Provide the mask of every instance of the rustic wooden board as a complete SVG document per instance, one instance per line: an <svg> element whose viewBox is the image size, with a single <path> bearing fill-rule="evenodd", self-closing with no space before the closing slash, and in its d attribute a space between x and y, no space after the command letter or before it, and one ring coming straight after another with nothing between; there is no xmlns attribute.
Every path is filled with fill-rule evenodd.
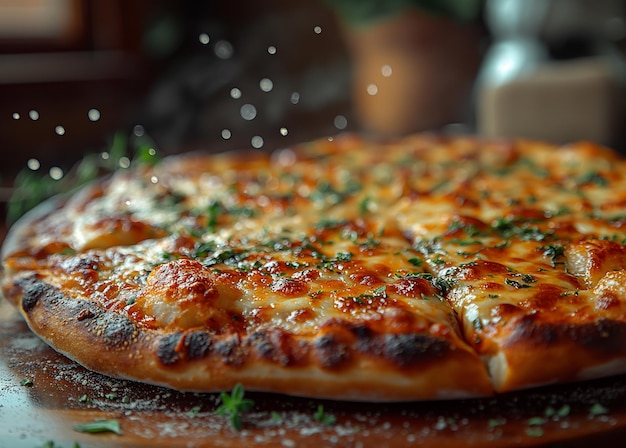
<svg viewBox="0 0 626 448"><path fill-rule="evenodd" d="M225 418L214 414L219 402L218 394L181 393L162 388L113 379L89 371L53 351L31 333L17 312L5 301L0 301L0 447L31 448L53 441L56 447L72 447L76 442L82 447L282 446L286 447L331 446L375 447L396 446L478 447L535 446L560 442L568 445L587 446L591 443L602 443L606 446L620 445L626 435L626 376L510 394L487 399L435 402L383 404L345 403L250 393L245 394L256 402L253 410L244 415L243 431L233 431ZM73 426L97 419L118 419L123 434L87 434L76 432ZM336 417L336 424L326 425L313 418L320 404L326 414ZM21 385L23 379L27 379L33 384Z"/></svg>

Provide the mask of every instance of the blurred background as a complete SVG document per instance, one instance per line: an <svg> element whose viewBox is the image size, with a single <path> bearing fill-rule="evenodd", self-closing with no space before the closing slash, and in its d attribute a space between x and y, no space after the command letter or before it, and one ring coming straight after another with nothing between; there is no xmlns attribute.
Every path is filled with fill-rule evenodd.
<svg viewBox="0 0 626 448"><path fill-rule="evenodd" d="M560 143L587 138L622 150L624 146L624 89L626 84L624 0L266 0L201 1L145 0L0 0L0 200L5 203L14 196L16 175L27 191L50 192L85 155L108 153L115 144L131 151L141 144L165 154L198 149L216 151L244 148L268 150L350 130L382 138L418 131L476 134L499 138L536 138ZM48 181L39 184L19 173L26 170Z"/></svg>

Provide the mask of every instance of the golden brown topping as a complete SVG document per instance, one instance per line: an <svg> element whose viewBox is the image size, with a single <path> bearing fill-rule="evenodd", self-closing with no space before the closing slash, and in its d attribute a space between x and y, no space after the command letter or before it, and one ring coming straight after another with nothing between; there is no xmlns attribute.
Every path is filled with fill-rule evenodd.
<svg viewBox="0 0 626 448"><path fill-rule="evenodd" d="M604 240L585 240L570 244L565 249L566 265L569 272L581 278L585 284L587 288L593 287L607 272L622 269L626 269L626 245Z"/></svg>

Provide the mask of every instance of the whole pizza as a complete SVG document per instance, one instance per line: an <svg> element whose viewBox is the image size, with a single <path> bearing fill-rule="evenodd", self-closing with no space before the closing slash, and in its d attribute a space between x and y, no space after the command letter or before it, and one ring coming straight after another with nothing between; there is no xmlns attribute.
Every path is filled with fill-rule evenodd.
<svg viewBox="0 0 626 448"><path fill-rule="evenodd" d="M448 399L482 396L546 384L576 381L626 372L626 163L618 154L589 142L558 146L538 142L418 135L387 142L371 141L355 135L342 135L272 152L258 151L171 156L154 166L139 166L117 172L70 194L47 201L21 219L11 230L2 249L4 297L19 308L30 328L55 349L88 368L107 375L189 391L222 391L239 383L249 390L342 400L387 401Z"/></svg>

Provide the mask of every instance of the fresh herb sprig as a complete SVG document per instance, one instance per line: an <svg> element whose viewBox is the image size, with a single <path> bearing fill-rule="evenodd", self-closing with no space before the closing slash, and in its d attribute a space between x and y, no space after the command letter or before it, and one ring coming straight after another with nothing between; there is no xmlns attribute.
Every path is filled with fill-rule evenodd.
<svg viewBox="0 0 626 448"><path fill-rule="evenodd" d="M336 422L336 418L334 415L327 413L324 409L323 405L319 404L316 411L312 417L317 421L325 425L330 426L334 425Z"/></svg>
<svg viewBox="0 0 626 448"><path fill-rule="evenodd" d="M17 174L7 202L6 219L8 224L12 224L21 216L44 200L55 195L68 192L95 179L99 176L113 172L120 168L127 168L133 165L142 164L154 164L159 160L152 140L145 136L140 138L134 137L130 139L124 132L117 132L113 137L112 142L105 153L88 153L61 178L57 180L26 167Z"/></svg>
<svg viewBox="0 0 626 448"><path fill-rule="evenodd" d="M216 409L215 414L228 417L231 427L236 431L241 431L243 424L241 414L250 411L254 405L254 400L244 398L244 387L239 383L234 386L232 393L222 392L220 396L222 404Z"/></svg>

